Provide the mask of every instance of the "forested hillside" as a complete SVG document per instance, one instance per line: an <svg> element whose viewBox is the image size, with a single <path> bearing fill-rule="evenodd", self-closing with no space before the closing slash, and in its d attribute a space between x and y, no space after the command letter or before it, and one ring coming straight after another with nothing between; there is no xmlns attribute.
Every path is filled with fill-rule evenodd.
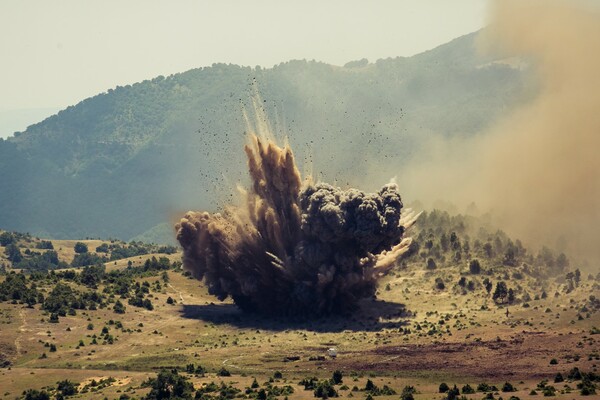
<svg viewBox="0 0 600 400"><path fill-rule="evenodd" d="M473 135L526 98L534 89L523 84L526 71L477 55L474 46L475 34L470 34L430 51L412 57L377 60L374 64L362 59L340 67L312 61L290 61L268 69L219 64L109 90L72 106L0 143L0 228L56 238L113 237L128 239L140 235L158 240L168 231L168 222L184 210L201 208L216 209L234 182L244 179L245 162L242 150L245 126L241 108L249 106L253 95L259 93L276 130L287 134L301 165L310 160L323 178L331 181L355 184L361 170L390 170L374 187L386 181L431 133L446 135Z"/></svg>

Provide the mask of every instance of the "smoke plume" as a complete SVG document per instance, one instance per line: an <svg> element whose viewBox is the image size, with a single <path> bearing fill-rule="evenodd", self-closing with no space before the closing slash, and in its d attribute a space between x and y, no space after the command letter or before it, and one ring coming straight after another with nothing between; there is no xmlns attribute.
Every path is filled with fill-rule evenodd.
<svg viewBox="0 0 600 400"><path fill-rule="evenodd" d="M536 97L499 122L488 132L467 140L432 140L428 157L420 154L420 161L407 168L400 182L422 199L442 198L464 206L474 201L481 210L492 210L502 228L534 245L546 244L568 253L573 258L600 261L600 177L600 58L600 11L591 2L546 0L502 0L494 3L489 27L482 34L481 47L498 55L499 62L510 62L518 59L530 64L538 91Z"/></svg>
<svg viewBox="0 0 600 400"><path fill-rule="evenodd" d="M409 249L410 239L402 239L405 230L413 224L416 218L412 213L402 213L403 205L395 184L388 184L376 193L365 193L355 189L344 190L324 183L314 183L309 179L303 182L290 148L278 146L264 135L249 134L249 144L245 146L252 188L242 194L242 206L228 206L222 214L212 214L205 212L188 212L176 226L177 238L184 250L184 268L206 283L209 293L222 300L230 296L242 310L281 315L296 315L340 313L353 309L360 299L374 295L378 277L386 273L398 258Z"/></svg>

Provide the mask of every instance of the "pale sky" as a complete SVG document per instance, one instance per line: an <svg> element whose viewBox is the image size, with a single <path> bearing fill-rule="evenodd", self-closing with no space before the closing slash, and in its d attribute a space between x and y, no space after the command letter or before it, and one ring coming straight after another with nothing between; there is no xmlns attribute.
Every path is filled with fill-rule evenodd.
<svg viewBox="0 0 600 400"><path fill-rule="evenodd" d="M118 85L127 85L160 75L168 75L219 62L268 67L292 59L313 59L341 66L349 61L366 58L373 62L380 58L412 55L432 48L459 36L478 30L485 25L489 0L393 0L371 1L337 0L326 1L244 0L185 1L117 0L60 0L54 1L0 0L0 137L5 137L68 106Z"/></svg>

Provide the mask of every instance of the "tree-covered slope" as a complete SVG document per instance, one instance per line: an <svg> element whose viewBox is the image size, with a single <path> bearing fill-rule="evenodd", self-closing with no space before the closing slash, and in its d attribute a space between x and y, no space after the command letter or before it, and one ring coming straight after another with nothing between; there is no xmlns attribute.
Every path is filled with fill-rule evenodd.
<svg viewBox="0 0 600 400"><path fill-rule="evenodd" d="M191 208L216 208L234 182L243 178L244 161L242 149L245 126L241 108L250 108L252 95L260 93L265 108L277 130L287 134L302 166L309 159L328 181L355 183L360 170L385 169L389 164L396 168L433 133L444 135L471 135L481 130L523 98L530 89L523 84L524 72L479 56L474 49L475 34L471 34L414 57L379 60L374 63L356 62L340 67L312 61L292 61L267 69L218 64L111 90L80 102L0 143L0 228L62 238L94 236L129 238L139 235ZM395 174L392 169L376 186Z"/></svg>

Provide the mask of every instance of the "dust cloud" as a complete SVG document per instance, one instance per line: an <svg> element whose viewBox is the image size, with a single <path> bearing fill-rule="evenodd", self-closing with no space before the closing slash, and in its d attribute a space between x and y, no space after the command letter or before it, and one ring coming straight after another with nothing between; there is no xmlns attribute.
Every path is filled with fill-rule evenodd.
<svg viewBox="0 0 600 400"><path fill-rule="evenodd" d="M440 199L464 206L475 202L480 210L491 210L501 228L533 245L547 244L561 251L566 251L575 260L589 260L596 264L590 267L596 271L600 257L600 156L600 10L589 2L573 1L541 1L504 0L493 3L489 27L481 35L480 48L497 55L498 62L519 62L532 68L539 91L535 98L495 124L489 131L467 139L431 139L426 154L421 153L405 169L399 180L403 189L423 200Z"/></svg>
<svg viewBox="0 0 600 400"><path fill-rule="evenodd" d="M386 274L400 256L410 249L410 238L402 238L405 232L415 221L418 216L404 209L396 184L387 184L376 193L367 193L354 189L343 190L325 183L313 183L310 177L303 180L295 162L294 155L289 146L280 147L275 143L265 118L257 118L258 126L248 134L248 143L245 147L251 184L249 190L240 190L240 204L226 206L223 213L188 212L176 226L178 240L184 250L183 261L185 269L198 279L204 280L209 292L221 300L231 297L242 310L273 315L301 316L343 313L354 309L359 300L374 295L378 278Z"/></svg>

